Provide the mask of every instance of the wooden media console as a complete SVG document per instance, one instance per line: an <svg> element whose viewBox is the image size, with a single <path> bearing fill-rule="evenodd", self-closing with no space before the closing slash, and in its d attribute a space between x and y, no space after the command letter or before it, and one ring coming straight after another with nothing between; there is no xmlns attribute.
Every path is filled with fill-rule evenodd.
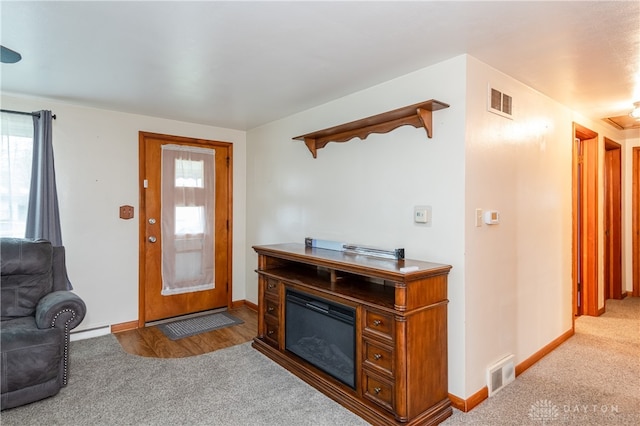
<svg viewBox="0 0 640 426"><path fill-rule="evenodd" d="M252 343L255 348L317 389L374 425L435 425L450 416L452 412L448 394L447 359L447 276L452 266L407 259L387 259L346 252L307 247L303 244L290 243L252 247L258 254L259 293L258 334ZM288 291L299 292L355 310L354 343L354 387L349 385L286 349L286 299Z"/></svg>

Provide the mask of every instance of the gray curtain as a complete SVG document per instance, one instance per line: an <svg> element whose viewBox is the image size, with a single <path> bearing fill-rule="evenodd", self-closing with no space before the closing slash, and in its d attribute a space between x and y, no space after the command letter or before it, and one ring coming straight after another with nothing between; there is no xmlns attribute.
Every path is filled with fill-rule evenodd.
<svg viewBox="0 0 640 426"><path fill-rule="evenodd" d="M33 117L34 126L32 171L26 225L25 237L35 239L45 239L50 241L54 247L63 247L61 232L58 199L57 195L52 140L52 113L46 109L35 113ZM72 289L71 284L67 277L67 288Z"/></svg>

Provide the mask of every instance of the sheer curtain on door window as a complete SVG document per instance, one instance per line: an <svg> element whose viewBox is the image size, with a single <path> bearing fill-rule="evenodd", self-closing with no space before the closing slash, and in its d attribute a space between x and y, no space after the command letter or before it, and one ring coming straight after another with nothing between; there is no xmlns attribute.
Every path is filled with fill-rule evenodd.
<svg viewBox="0 0 640 426"><path fill-rule="evenodd" d="M214 278L215 170L215 151L211 149L179 145L162 145L162 190L161 199L162 209L161 213L162 229L162 295L171 295L206 290L215 288Z"/></svg>

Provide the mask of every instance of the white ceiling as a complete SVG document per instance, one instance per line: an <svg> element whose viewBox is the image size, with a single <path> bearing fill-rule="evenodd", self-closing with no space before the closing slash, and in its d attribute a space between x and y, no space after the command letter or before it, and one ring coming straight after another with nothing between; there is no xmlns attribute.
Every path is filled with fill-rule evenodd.
<svg viewBox="0 0 640 426"><path fill-rule="evenodd" d="M6 93L31 95L95 107L243 130L247 130L464 53L467 53L593 119L627 114L640 96L640 1L471 2L435 1L388 2L374 1L340 2L207 1L115 2L18 2L0 1L1 24L0 44L22 53L23 59L16 64L1 64L1 90Z"/></svg>

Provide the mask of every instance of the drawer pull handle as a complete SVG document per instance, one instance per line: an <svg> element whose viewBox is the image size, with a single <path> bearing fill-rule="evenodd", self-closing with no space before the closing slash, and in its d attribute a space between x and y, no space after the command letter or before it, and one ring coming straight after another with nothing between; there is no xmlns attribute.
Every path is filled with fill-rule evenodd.
<svg viewBox="0 0 640 426"><path fill-rule="evenodd" d="M377 319L373 321L373 325L376 326L380 326L382 323L382 321Z"/></svg>
<svg viewBox="0 0 640 426"><path fill-rule="evenodd" d="M376 395L380 393L382 389L380 387L376 387L372 390L374 390L374 392Z"/></svg>
<svg viewBox="0 0 640 426"><path fill-rule="evenodd" d="M268 330L267 334L269 335L273 335L274 334L274 330Z"/></svg>
<svg viewBox="0 0 640 426"><path fill-rule="evenodd" d="M269 306L267 310L269 311L267 312L273 312L274 310L275 309L271 306Z"/></svg>
<svg viewBox="0 0 640 426"><path fill-rule="evenodd" d="M277 286L273 283L269 283L268 286L269 289L273 289Z"/></svg>
<svg viewBox="0 0 640 426"><path fill-rule="evenodd" d="M375 353L377 354L373 354L375 355L373 356L375 360L380 360L382 357L382 355L378 353Z"/></svg>

